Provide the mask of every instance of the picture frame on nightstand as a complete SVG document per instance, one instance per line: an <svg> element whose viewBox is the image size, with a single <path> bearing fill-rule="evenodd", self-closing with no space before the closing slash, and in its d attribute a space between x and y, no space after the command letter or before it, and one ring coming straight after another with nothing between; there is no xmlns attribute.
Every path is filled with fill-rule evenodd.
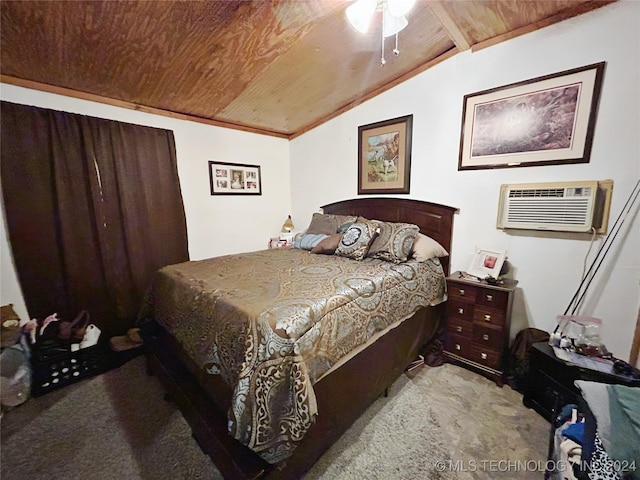
<svg viewBox="0 0 640 480"><path fill-rule="evenodd" d="M496 279L498 278L504 262L506 258L506 252L494 249L479 248L476 252L472 260L472 262L466 273L481 279L489 277Z"/></svg>

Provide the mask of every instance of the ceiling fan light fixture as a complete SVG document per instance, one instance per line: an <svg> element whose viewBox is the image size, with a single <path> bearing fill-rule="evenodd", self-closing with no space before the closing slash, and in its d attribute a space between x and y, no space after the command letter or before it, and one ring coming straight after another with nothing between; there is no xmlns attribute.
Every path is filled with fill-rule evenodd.
<svg viewBox="0 0 640 480"><path fill-rule="evenodd" d="M413 7L416 1L417 0L387 0L386 5L387 5L387 9L392 16L397 17L404 17Z"/></svg>
<svg viewBox="0 0 640 480"><path fill-rule="evenodd" d="M376 11L381 11L381 67L386 64L385 55L385 37L395 36L395 47L393 50L393 55L398 56L400 52L398 46L398 33L408 26L408 19L404 16L414 5L416 0L356 0L353 4L346 9L346 15L348 20L355 29L362 33L366 33L373 17Z"/></svg>
<svg viewBox="0 0 640 480"><path fill-rule="evenodd" d="M367 32L373 16L376 10L377 4L377 0L358 0L346 9L346 16L352 26L358 31L365 34Z"/></svg>
<svg viewBox="0 0 640 480"><path fill-rule="evenodd" d="M404 16L396 17L392 15L388 9L384 9L383 12L384 19L383 20L383 33L384 37L388 37L396 34L402 30L408 25L408 21Z"/></svg>

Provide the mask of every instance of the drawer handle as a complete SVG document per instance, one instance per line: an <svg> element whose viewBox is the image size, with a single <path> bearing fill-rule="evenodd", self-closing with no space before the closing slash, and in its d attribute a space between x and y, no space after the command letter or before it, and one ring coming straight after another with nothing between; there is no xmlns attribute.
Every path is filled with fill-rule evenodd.
<svg viewBox="0 0 640 480"><path fill-rule="evenodd" d="M458 309L458 314L462 315L463 313L464 315L464 309L460 307Z"/></svg>
<svg viewBox="0 0 640 480"><path fill-rule="evenodd" d="M459 351L461 350L461 345L459 344L455 344L455 349Z"/></svg>
<svg viewBox="0 0 640 480"><path fill-rule="evenodd" d="M456 329L457 332L462 332L463 330L462 326L457 326Z"/></svg>
<svg viewBox="0 0 640 480"><path fill-rule="evenodd" d="M484 315L484 320L488 322L491 322L491 315L487 314Z"/></svg>
<svg viewBox="0 0 640 480"><path fill-rule="evenodd" d="M488 341L489 339L489 335L487 334L483 334L483 337L482 337L484 341Z"/></svg>
<svg viewBox="0 0 640 480"><path fill-rule="evenodd" d="M459 294L462 296L466 295L465 294L465 290L463 289L459 289Z"/></svg>
<svg viewBox="0 0 640 480"><path fill-rule="evenodd" d="M481 358L484 360L486 360L488 356L487 355L486 353L481 353Z"/></svg>
<svg viewBox="0 0 640 480"><path fill-rule="evenodd" d="M493 296L489 294L486 295L486 299L488 302L492 302L493 298Z"/></svg>

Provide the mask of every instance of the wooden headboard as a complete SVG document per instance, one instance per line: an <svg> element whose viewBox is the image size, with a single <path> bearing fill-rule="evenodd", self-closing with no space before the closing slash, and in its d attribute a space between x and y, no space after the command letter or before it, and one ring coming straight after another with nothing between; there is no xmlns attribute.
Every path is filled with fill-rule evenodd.
<svg viewBox="0 0 640 480"><path fill-rule="evenodd" d="M345 215L359 215L365 218L391 222L403 222L417 225L422 233L432 238L442 245L451 254L453 218L458 209L453 207L418 200L395 198L375 198L358 198L336 202L322 206L323 213ZM440 259L446 275L449 275L450 257Z"/></svg>

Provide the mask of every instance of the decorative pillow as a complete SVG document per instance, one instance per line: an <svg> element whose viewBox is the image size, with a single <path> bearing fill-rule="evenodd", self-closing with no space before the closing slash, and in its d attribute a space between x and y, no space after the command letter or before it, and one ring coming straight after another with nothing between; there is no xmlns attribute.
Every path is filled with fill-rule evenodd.
<svg viewBox="0 0 640 480"><path fill-rule="evenodd" d="M324 234L329 235L337 233L338 227L348 222L354 222L357 217L355 216L314 213L310 224L305 233L310 234Z"/></svg>
<svg viewBox="0 0 640 480"><path fill-rule="evenodd" d="M345 233L352 224L356 222L351 221L349 222L347 222L339 226L336 233L340 233L341 234Z"/></svg>
<svg viewBox="0 0 640 480"><path fill-rule="evenodd" d="M343 235L342 233L336 233L325 238L319 242L316 246L311 249L311 253L333 255L338 246Z"/></svg>
<svg viewBox="0 0 640 480"><path fill-rule="evenodd" d="M379 259L395 263L400 263L406 261L411 253L414 242L419 232L419 227L413 224L384 222L377 221L380 227L380 232L371 245L367 257Z"/></svg>
<svg viewBox="0 0 640 480"><path fill-rule="evenodd" d="M324 239L329 236L325 234L305 234L296 238L293 247L306 250L311 250L319 243Z"/></svg>
<svg viewBox="0 0 640 480"><path fill-rule="evenodd" d="M438 257L445 257L450 254L435 240L421 233L419 233L414 242L410 257L422 262L428 259Z"/></svg>
<svg viewBox="0 0 640 480"><path fill-rule="evenodd" d="M335 252L336 256L341 256L357 260L362 260L366 255L372 242L379 231L378 225L374 222L367 221L363 222L359 222L352 224L343 235Z"/></svg>

